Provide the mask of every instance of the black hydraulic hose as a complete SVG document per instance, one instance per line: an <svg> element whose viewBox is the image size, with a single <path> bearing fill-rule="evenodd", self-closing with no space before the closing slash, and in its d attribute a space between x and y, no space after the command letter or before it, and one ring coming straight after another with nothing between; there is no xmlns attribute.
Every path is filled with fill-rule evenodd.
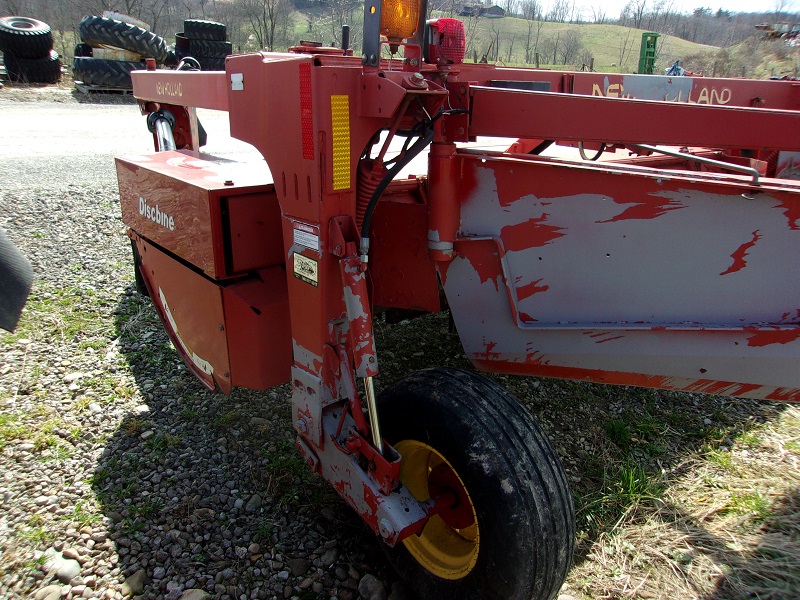
<svg viewBox="0 0 800 600"><path fill-rule="evenodd" d="M361 231L361 263L368 263L369 241L369 231L372 215L382 194L397 174L426 147L433 141L434 135L433 123L444 115L469 114L466 109L452 109L439 111L433 118L422 122L417 126L423 128L419 139L412 145L408 149L401 157L397 158L395 163L381 181L374 191L365 210Z"/></svg>
<svg viewBox="0 0 800 600"><path fill-rule="evenodd" d="M369 232L372 215L382 194L397 174L426 147L433 141L434 135L434 127L428 127L423 135L414 144L409 147L407 152L400 158L396 162L383 178L374 191L365 210L364 216L362 221L361 238L361 248L362 262L367 262L367 254L369 250Z"/></svg>

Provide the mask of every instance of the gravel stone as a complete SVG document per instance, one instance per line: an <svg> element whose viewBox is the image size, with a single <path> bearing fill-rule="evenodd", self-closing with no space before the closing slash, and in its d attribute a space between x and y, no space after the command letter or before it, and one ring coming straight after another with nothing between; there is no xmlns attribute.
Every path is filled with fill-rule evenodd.
<svg viewBox="0 0 800 600"><path fill-rule="evenodd" d="M61 590L62 586L54 584L51 584L37 591L34 596L34 600L58 600L61 596Z"/></svg>
<svg viewBox="0 0 800 600"><path fill-rule="evenodd" d="M140 569L125 579L125 580L121 587L122 596L135 596L141 594L147 579L147 575L145 569Z"/></svg>
<svg viewBox="0 0 800 600"><path fill-rule="evenodd" d="M386 592L382 582L378 578L371 574L366 574L360 581L358 584L358 591L361 597L365 600L386 600L387 598Z"/></svg>

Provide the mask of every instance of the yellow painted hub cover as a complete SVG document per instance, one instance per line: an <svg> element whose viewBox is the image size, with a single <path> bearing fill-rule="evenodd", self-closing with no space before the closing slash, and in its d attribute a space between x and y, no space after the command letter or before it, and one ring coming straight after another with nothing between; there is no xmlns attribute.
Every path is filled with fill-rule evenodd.
<svg viewBox="0 0 800 600"><path fill-rule="evenodd" d="M403 458L401 480L417 500L425 501L431 498L429 484L432 474L446 472L450 481L461 488L449 490L465 501L472 513L471 524L459 529L447 524L443 518L438 515L431 517L419 535L411 535L403 541L406 548L419 564L435 575L444 579L455 580L465 577L474 567L478 558L479 542L479 531L474 506L468 492L461 479L447 460L437 451L427 444L414 440L403 440L394 446Z"/></svg>

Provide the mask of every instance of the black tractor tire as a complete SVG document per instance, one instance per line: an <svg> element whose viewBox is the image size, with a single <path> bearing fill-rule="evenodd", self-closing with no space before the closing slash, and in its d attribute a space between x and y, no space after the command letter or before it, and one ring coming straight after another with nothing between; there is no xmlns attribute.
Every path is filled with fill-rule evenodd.
<svg viewBox="0 0 800 600"><path fill-rule="evenodd" d="M81 41L93 46L107 46L127 50L145 57L155 58L157 62L162 63L167 56L167 45L165 39L151 32L134 25L113 19L97 16L85 16L78 25Z"/></svg>
<svg viewBox="0 0 800 600"><path fill-rule="evenodd" d="M142 261L135 241L131 239L131 245L133 257L133 264L135 287L138 294L145 297L149 297L150 294L141 271L142 266Z"/></svg>
<svg viewBox="0 0 800 600"><path fill-rule="evenodd" d="M0 17L0 51L13 53L18 58L35 58L48 57L48 53L53 49L53 40L50 25L32 18L19 16Z"/></svg>
<svg viewBox="0 0 800 600"><path fill-rule="evenodd" d="M79 43L75 45L73 57L91 57L93 54L93 48L89 45L85 43Z"/></svg>
<svg viewBox="0 0 800 600"><path fill-rule="evenodd" d="M145 63L134 61L118 61L87 57L76 57L73 62L73 78L85 84L111 88L126 89L132 89L131 71L145 69Z"/></svg>
<svg viewBox="0 0 800 600"><path fill-rule="evenodd" d="M29 83L43 83L50 84L57 83L61 77L61 65L58 54L54 51L50 50L47 56L36 58L27 58L19 57L10 52L4 52L4 62L10 81Z"/></svg>
<svg viewBox="0 0 800 600"><path fill-rule="evenodd" d="M225 58L214 57L196 56L193 55L195 59L199 62L201 66L201 70L206 71L225 71Z"/></svg>
<svg viewBox="0 0 800 600"><path fill-rule="evenodd" d="M224 41L227 39L226 26L221 23L211 21L190 19L184 21L184 29L183 33L188 39L217 41Z"/></svg>
<svg viewBox="0 0 800 600"><path fill-rule="evenodd" d="M201 56L209 58L224 58L232 53L232 46L230 42L224 41L213 41L190 39L189 44L190 56Z"/></svg>
<svg viewBox="0 0 800 600"><path fill-rule="evenodd" d="M450 510L463 509L458 518L443 512L429 519L419 536L414 534L393 548L385 547L389 560L420 598L464 600L549 600L557 595L567 575L574 551L575 529L574 507L566 475L555 450L539 426L513 396L493 381L476 373L446 368L438 368L418 372L386 389L379 400L378 411L383 436L403 455L402 481L419 501L438 495L433 489L454 491L457 499ZM463 506L472 508L465 521Z"/></svg>
<svg viewBox="0 0 800 600"><path fill-rule="evenodd" d="M164 66L171 67L175 67L179 63L179 59L174 49L169 48L166 56L163 62Z"/></svg>

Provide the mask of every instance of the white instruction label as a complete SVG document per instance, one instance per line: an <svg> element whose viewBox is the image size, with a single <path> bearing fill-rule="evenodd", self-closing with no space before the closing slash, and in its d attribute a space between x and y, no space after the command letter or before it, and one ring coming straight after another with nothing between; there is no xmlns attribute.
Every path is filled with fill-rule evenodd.
<svg viewBox="0 0 800 600"><path fill-rule="evenodd" d="M315 251L319 252L320 248L319 230L317 227L297 222L293 222L293 240L294 244L309 248Z"/></svg>

